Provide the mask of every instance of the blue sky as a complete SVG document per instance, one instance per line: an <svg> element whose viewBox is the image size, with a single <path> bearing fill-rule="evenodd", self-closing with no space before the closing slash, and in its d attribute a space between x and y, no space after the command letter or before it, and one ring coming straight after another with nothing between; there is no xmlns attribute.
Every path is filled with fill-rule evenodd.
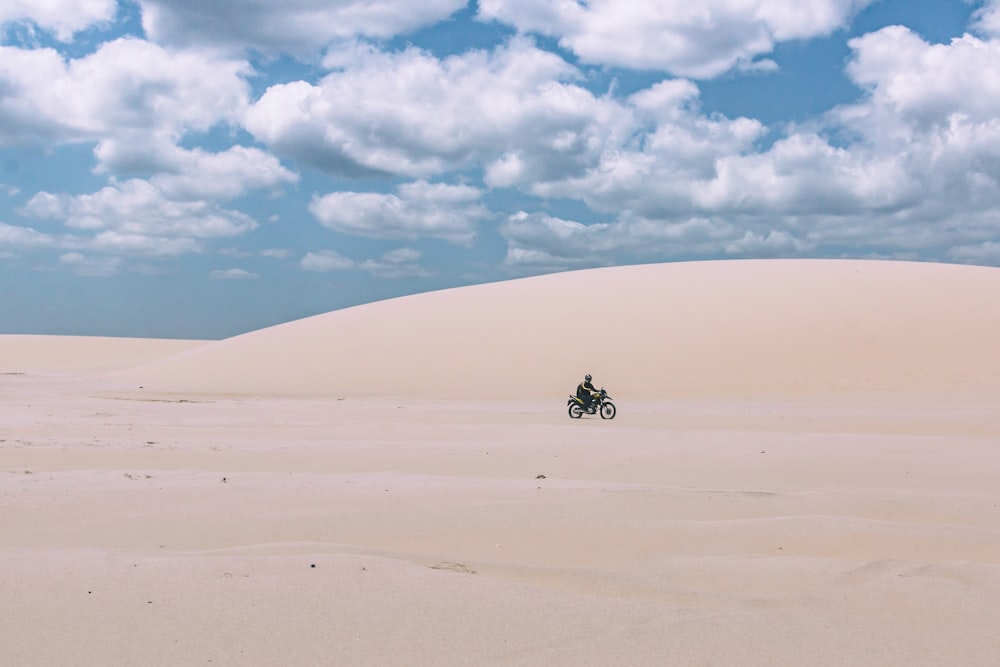
<svg viewBox="0 0 1000 667"><path fill-rule="evenodd" d="M582 268L651 262L782 257L878 258L1000 265L1000 0L478 0L296 0L280 3L269 0L0 0L0 333L219 338L364 302L448 287Z"/></svg>

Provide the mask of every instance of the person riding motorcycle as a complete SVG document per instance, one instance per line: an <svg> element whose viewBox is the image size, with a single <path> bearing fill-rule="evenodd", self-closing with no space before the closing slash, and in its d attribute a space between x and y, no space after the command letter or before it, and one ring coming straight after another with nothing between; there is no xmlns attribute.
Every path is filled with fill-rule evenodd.
<svg viewBox="0 0 1000 667"><path fill-rule="evenodd" d="M584 410L589 410L593 401L599 394L598 392L592 383L592 377L590 374L586 374L584 381L579 384L576 390L576 395L583 403Z"/></svg>

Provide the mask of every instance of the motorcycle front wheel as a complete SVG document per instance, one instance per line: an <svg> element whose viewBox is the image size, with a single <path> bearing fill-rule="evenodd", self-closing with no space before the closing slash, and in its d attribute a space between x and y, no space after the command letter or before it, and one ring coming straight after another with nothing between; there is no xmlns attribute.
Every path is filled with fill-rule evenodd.
<svg viewBox="0 0 1000 667"><path fill-rule="evenodd" d="M614 404L609 402L604 402L601 406L600 410L600 414L603 419L613 419L616 414L616 408Z"/></svg>
<svg viewBox="0 0 1000 667"><path fill-rule="evenodd" d="M581 405L574 403L569 406L568 413L571 418L578 419L582 417L583 411Z"/></svg>

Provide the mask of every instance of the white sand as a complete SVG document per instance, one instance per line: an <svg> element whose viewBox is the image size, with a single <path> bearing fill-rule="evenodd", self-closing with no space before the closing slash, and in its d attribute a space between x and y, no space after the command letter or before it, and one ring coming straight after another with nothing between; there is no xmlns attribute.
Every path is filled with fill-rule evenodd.
<svg viewBox="0 0 1000 667"><path fill-rule="evenodd" d="M0 336L0 642L4 665L277 664L406 665L993 665L1000 654L1000 410L1000 269L874 262L763 261L646 266L573 273L434 293L331 313L219 342L153 341ZM620 408L615 421L567 418L564 397L586 370L609 388ZM565 347L564 337L578 326L604 332L591 348ZM579 296L596 284L604 295Z"/></svg>

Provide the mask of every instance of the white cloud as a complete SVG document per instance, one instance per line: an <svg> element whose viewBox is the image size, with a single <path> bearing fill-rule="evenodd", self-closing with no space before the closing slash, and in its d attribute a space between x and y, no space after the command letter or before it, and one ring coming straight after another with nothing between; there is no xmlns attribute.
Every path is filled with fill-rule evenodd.
<svg viewBox="0 0 1000 667"><path fill-rule="evenodd" d="M505 262L510 266L526 267L542 269L562 269L594 263L608 249L591 246L590 242L596 239L611 227L607 224L587 226L577 222L565 220L544 214L529 214L520 212L510 217L501 227L501 232L508 242L508 252ZM609 233L606 237L619 244L621 238L615 239Z"/></svg>
<svg viewBox="0 0 1000 667"><path fill-rule="evenodd" d="M418 263L422 252L412 248L404 247L388 251L378 259L369 259L361 261L355 261L335 251L327 250L307 253L300 263L302 270L316 272L324 272L357 270L364 271L377 278L392 279L423 277L431 274Z"/></svg>
<svg viewBox="0 0 1000 667"><path fill-rule="evenodd" d="M356 37L389 38L444 20L467 4L467 0L340 0L286 0L282 2L266 0L140 0L143 10L143 26L150 39L159 43L233 49L252 49L263 52L290 52L299 56L320 51L334 41Z"/></svg>
<svg viewBox="0 0 1000 667"><path fill-rule="evenodd" d="M630 96L636 141L606 146L598 161L582 175L537 182L530 188L536 195L586 201L590 208L617 216L610 229L535 215L502 227L509 244L508 264L550 266L600 263L603 253L620 261L636 260L646 248L663 257L734 255L745 256L828 255L878 253L896 257L926 256L963 261L990 260L995 239L1000 237L1000 219L992 213L1000 206L1000 60L1000 43L967 35L944 45L930 45L904 28L888 28L850 42L854 53L847 71L866 92L858 103L838 108L817 123L788 127L788 133L762 149L756 144L766 130L756 121L705 115L697 105L697 89L683 81L664 82ZM665 232L690 227L698 219L711 231L700 237L684 235L680 246Z"/></svg>
<svg viewBox="0 0 1000 667"><path fill-rule="evenodd" d="M891 155L879 156L860 150L836 148L818 136L810 133L798 133L777 142L767 152L749 155L729 155L717 160L712 178L691 182L691 201L697 210L718 213L743 212L756 214L811 215L817 214L844 215L894 209L914 203L920 196L920 184L907 174L903 165Z"/></svg>
<svg viewBox="0 0 1000 667"><path fill-rule="evenodd" d="M501 227L501 233L509 244L505 263L508 267L519 271L552 270L607 265L624 261L642 262L658 259L717 254L725 244L739 239L740 228L724 220L691 217L670 222L644 218L626 213L613 222L588 225L543 214L519 212L508 219Z"/></svg>
<svg viewBox="0 0 1000 667"><path fill-rule="evenodd" d="M905 28L890 27L851 42L854 55L848 67L849 74L869 92L861 102L835 110L830 119L858 137L851 149L856 156L866 157L869 165L892 160L912 184L896 201L926 216L948 221L1000 206L1000 79L1000 42L966 35L947 44L928 44Z"/></svg>
<svg viewBox="0 0 1000 667"><path fill-rule="evenodd" d="M276 259L288 259L293 255L292 251L286 248L268 248L260 251L260 256Z"/></svg>
<svg viewBox="0 0 1000 667"><path fill-rule="evenodd" d="M85 230L80 233L56 234L41 232L29 227L16 226L0 223L0 248L7 247L30 250L71 250L59 257L60 264L70 267L80 275L113 275L123 266L124 260L116 255L138 255L150 257L170 257L203 250L203 241L185 237L174 238L144 234L124 232L115 229ZM99 257L82 254L87 251L102 253Z"/></svg>
<svg viewBox="0 0 1000 667"><path fill-rule="evenodd" d="M283 184L298 182L298 175L283 167L277 158L258 149L235 146L223 152L209 153L198 149L187 151L178 148L168 151L174 167L170 171L153 176L150 180L166 196L173 199L232 199L245 193L249 190L276 188Z"/></svg>
<svg viewBox="0 0 1000 667"><path fill-rule="evenodd" d="M388 37L440 20L465 5L455 0L413 4L402 0L320 2L141 0L150 41L128 38L105 43L89 55L71 59L52 49L0 48L0 146L34 140L47 147L73 141L94 146L95 175L107 177L107 187L85 195L38 192L22 213L66 225L65 233L0 224L0 248L59 249L65 266L93 266L90 255L172 256L209 250L213 242L250 233L258 223L224 203L258 190L277 193L300 178L273 154L339 175L381 177L381 182L315 194L308 209L323 225L340 233L404 242L434 238L469 247L492 214L483 203L489 187L491 205L540 197L539 213L513 216L499 228L508 245L507 265L519 271L698 256L864 255L945 257L960 261L994 261L1000 223L1000 63L1000 0L983 3L970 33L945 44L930 44L905 28L891 27L851 40L847 74L859 87L858 98L813 121L782 127L703 111L696 82L670 77L628 96L590 91L586 63L663 70L695 77L775 66L765 57L779 41L812 38L843 27L869 0L648 0L480 0L481 16L554 37L577 55L578 68L522 35L492 50L472 50L442 59L417 48L387 51L352 37ZM248 47L264 52L310 50L326 69L319 79L278 83L252 102L248 61L220 53ZM427 275L418 250L404 247L378 257L354 260L332 251L307 252L298 265L310 271L349 270L400 278ZM56 31L94 23L98 4L48 3L66 11L64 26L42 12L42 3L3 5L0 16ZM266 148L222 145L236 142L240 125ZM567 200L590 208L576 220L560 206ZM386 192L387 176L419 179ZM291 257L291 251L247 251L243 256ZM295 208L282 205L280 217L294 225Z"/></svg>
<svg viewBox="0 0 1000 667"><path fill-rule="evenodd" d="M756 58L773 50L775 42L805 39L829 34L846 26L855 13L875 0L700 0L590 0L586 3L561 0L479 0L480 18L503 21L523 30L557 37L561 46L574 52L583 62L650 70L668 71L681 76L701 78L713 77L737 67L751 66Z"/></svg>
<svg viewBox="0 0 1000 667"><path fill-rule="evenodd" d="M223 209L207 201L174 201L166 198L162 192L147 181L135 179L106 187L95 193L75 196L59 195L43 192L37 194L24 206L22 214L34 217L59 220L85 237L89 236L91 245L104 250L153 255L175 255L201 250L205 240L237 236L255 228L257 223L243 213Z"/></svg>
<svg viewBox="0 0 1000 667"><path fill-rule="evenodd" d="M422 253L414 248L403 247L384 253L379 260L370 259L360 263L357 267L376 277L386 279L396 279L424 277L432 274L418 263Z"/></svg>
<svg viewBox="0 0 1000 667"><path fill-rule="evenodd" d="M974 13L972 26L978 33L990 38L996 38L1000 37L1000 0L984 0L982 6Z"/></svg>
<svg viewBox="0 0 1000 667"><path fill-rule="evenodd" d="M103 141L95 148L95 155L98 159L97 173L129 174L135 172L154 172L149 181L169 198L182 200L203 198L222 200L235 198L251 190L263 189L277 191L282 185L297 183L299 176L281 165L277 158L261 150L237 145L220 152L208 152L200 148L186 149L180 147L167 138L155 138L139 132L139 137L122 136Z"/></svg>
<svg viewBox="0 0 1000 667"><path fill-rule="evenodd" d="M605 144L584 173L565 174L547 181L536 179L530 187L532 193L549 198L561 197L582 200L596 210L608 212L631 210L641 216L674 218L698 211L692 195L703 183L712 181L725 161L755 154L755 143L765 135L765 129L759 122L744 118L730 119L717 115L707 116L699 110L696 87L685 81L669 81L656 84L631 96L620 104L620 117L632 119L630 131L619 133L629 141Z"/></svg>
<svg viewBox="0 0 1000 667"><path fill-rule="evenodd" d="M382 255L382 260L387 263L398 264L410 263L419 260L422 254L419 250L407 247L402 247L387 252Z"/></svg>
<svg viewBox="0 0 1000 667"><path fill-rule="evenodd" d="M530 41L516 40L493 52L473 51L441 60L413 48L400 53L380 53L367 50L355 54L316 85L300 81L271 87L247 112L245 128L272 149L301 163L348 175L397 174L425 178L452 169L508 161L513 153L521 156L515 175L503 175L499 166L492 173L506 184L579 171L594 160L609 136L628 125L628 119L620 116L621 107L569 82L580 74L556 55L536 48Z"/></svg>
<svg viewBox="0 0 1000 667"><path fill-rule="evenodd" d="M60 57L55 50L47 49L26 50L14 47L0 46L0 88L6 92L0 99L0 145L35 137L74 139L80 135L80 129L60 118L57 112L58 105L53 106L56 100L50 91L43 90L48 82L56 82L66 77L66 70Z"/></svg>
<svg viewBox="0 0 1000 667"><path fill-rule="evenodd" d="M74 196L40 193L31 199L24 209L27 214L42 217L63 219L68 227L86 230L114 229L120 232L154 236L184 236L198 238L216 238L233 236L244 233L256 227L256 223L244 215L217 209L207 202L195 201L183 202L171 201L146 180L134 179L123 183L106 187L93 194Z"/></svg>
<svg viewBox="0 0 1000 667"><path fill-rule="evenodd" d="M19 256L18 251L74 250L84 248L87 244L85 239L69 234L55 234L39 231L34 228L7 224L0 221L0 258L14 258ZM85 264L75 269L77 273L87 273ZM101 275L109 275L107 272Z"/></svg>
<svg viewBox="0 0 1000 667"><path fill-rule="evenodd" d="M301 261L300 266L303 270L317 272L325 272L349 270L355 268L355 262L335 251L329 250L322 250L320 251L307 253Z"/></svg>
<svg viewBox="0 0 1000 667"><path fill-rule="evenodd" d="M702 112L696 84L683 80L664 80L625 98L597 97L572 82L580 73L521 38L491 53L474 52L440 61L416 50L387 55L368 48L341 55L337 69L315 86L301 82L271 89L249 112L247 126L262 141L292 157L344 173L387 172L416 175L479 167L487 187L524 189L538 197L582 201L593 210L615 216L613 233L603 234L597 226L564 221L563 237L554 218L537 217L507 228L510 262L574 265L638 256L655 247L661 256L772 255L879 251L945 253L947 247L983 242L996 226L988 218L968 216L1000 205L1000 91L998 44L967 35L947 45L929 45L903 28L889 28L853 41L849 75L865 90L860 101L773 139L759 121ZM408 240L427 235L469 242L474 228L455 216L438 218L400 192L389 194L341 192L314 199L312 211L322 223L341 232ZM766 20L782 39L830 30L861 4L817 3L817 13L802 24L781 5L769 5ZM548 11L553 6L533 4L522 11Z"/></svg>
<svg viewBox="0 0 1000 667"><path fill-rule="evenodd" d="M243 76L250 72L244 61L214 58L194 51L172 52L142 40L125 38L103 44L97 51L82 58L66 61L54 50L0 47L0 88L6 92L0 99L0 144L36 139L60 142L85 140L103 142L119 140L138 146L166 141L176 142L186 132L207 130L219 122L236 122L248 104L249 87Z"/></svg>
<svg viewBox="0 0 1000 667"><path fill-rule="evenodd" d="M474 239L478 222L490 216L489 211L478 202L482 192L473 187L461 185L433 184L421 181L400 185L396 194L387 194L356 192L337 192L314 198L309 209L324 226L336 231L375 238L398 239L414 239L425 236L440 238L459 245L467 245Z"/></svg>
<svg viewBox="0 0 1000 667"><path fill-rule="evenodd" d="M893 26L849 41L854 54L846 70L857 84L870 91L870 98L864 105L870 120L880 124L873 130L886 131L886 136L896 138L913 126L923 128L930 124L946 122L955 113L977 122L995 120L1000 99L1000 41L983 40L971 35L966 35L947 44L929 44L916 34L901 26ZM900 125L901 129L891 133L890 120ZM855 107L852 122L859 123L859 109Z"/></svg>
<svg viewBox="0 0 1000 667"><path fill-rule="evenodd" d="M70 42L75 34L95 24L110 21L114 16L118 0L4 0L0 5L0 28L9 23L32 24L43 30L51 31L60 42Z"/></svg>
<svg viewBox="0 0 1000 667"><path fill-rule="evenodd" d="M244 61L217 58L193 51L171 51L138 39L119 39L102 45L90 56L66 61L51 49L28 50L0 47L0 86L15 92L0 97L0 144L21 142L32 138L50 143L85 141L95 143L96 173L112 175L150 174L148 178L116 182L96 193L72 197L38 193L25 208L32 216L64 219L71 228L105 232L91 241L126 252L170 254L200 250L204 245L197 240L246 233L257 224L243 213L220 208L216 201L236 198L256 189L274 190L297 181L299 176L281 165L277 158L257 148L234 146L216 153L177 145L186 137L241 118L249 99L249 86L243 78L250 70Z"/></svg>
<svg viewBox="0 0 1000 667"><path fill-rule="evenodd" d="M89 241L88 246L104 252L155 257L173 257L185 254L200 252L205 248L203 240L187 237L169 237L122 231L112 229L99 232Z"/></svg>
<svg viewBox="0 0 1000 667"><path fill-rule="evenodd" d="M247 270L236 268L230 268L232 269L220 270L213 270L210 274L210 278L214 280L250 280L259 278L258 274L246 271Z"/></svg>
<svg viewBox="0 0 1000 667"><path fill-rule="evenodd" d="M51 234L40 232L32 228L12 225L0 222L0 246L28 248L36 247L37 248L56 247L60 245L59 239Z"/></svg>

